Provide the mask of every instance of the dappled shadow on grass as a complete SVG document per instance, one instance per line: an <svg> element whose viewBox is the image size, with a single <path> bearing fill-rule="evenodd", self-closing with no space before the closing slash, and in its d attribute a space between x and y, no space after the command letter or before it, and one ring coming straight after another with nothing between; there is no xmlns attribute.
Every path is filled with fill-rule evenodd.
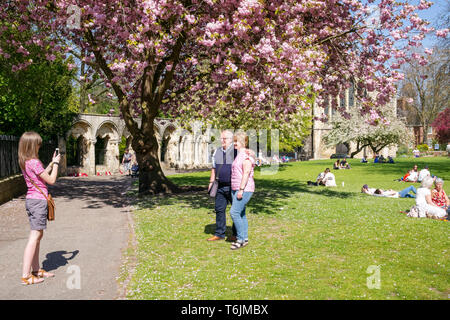
<svg viewBox="0 0 450 320"><path fill-rule="evenodd" d="M356 197L358 193L340 191L329 187L317 186L307 186L305 182L299 182L298 180L276 179L255 179L256 190L248 205L249 211L255 214L275 214L279 212L279 208L292 198L293 195L297 193L311 194L323 196L329 201L333 198L346 199ZM175 204L194 209L207 209L214 210L214 199L209 196L206 191L206 186L200 191L192 191L179 194L152 196L141 197L138 201L139 207L145 209L151 209L157 206L168 205L175 205ZM205 186L208 182L209 177L187 176L182 177L171 177L176 184L186 184L190 186Z"/></svg>
<svg viewBox="0 0 450 320"><path fill-rule="evenodd" d="M214 235L216 231L216 223L212 224L205 225L204 229L204 233L210 235ZM225 236L225 240L228 242L231 242L230 237L233 235L232 228L231 226L226 226Z"/></svg>
<svg viewBox="0 0 450 320"><path fill-rule="evenodd" d="M284 205L284 203L294 195L299 193L319 195L327 198L327 201L333 198L348 199L356 196L356 194L352 192L347 192L339 191L329 187L319 186L307 186L306 182L301 182L294 180L282 180L274 179L272 180L256 180L257 189L251 202L249 205L253 213L257 214L261 213L266 214L275 214L279 212L279 207Z"/></svg>

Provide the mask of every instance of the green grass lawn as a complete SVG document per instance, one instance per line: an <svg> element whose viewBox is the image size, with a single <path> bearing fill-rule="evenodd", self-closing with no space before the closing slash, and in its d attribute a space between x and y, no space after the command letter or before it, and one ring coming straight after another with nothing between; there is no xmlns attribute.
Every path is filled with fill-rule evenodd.
<svg viewBox="0 0 450 320"><path fill-rule="evenodd" d="M282 165L275 175L263 175L259 172L255 173L256 191L248 206L247 212L249 223L249 246L236 251L230 250L230 243L223 241L211 243L205 240L215 232L214 202L204 194L179 195L167 197L150 197L136 201L134 213L137 245L135 251L136 267L128 287L128 299L379 299L448 299L450 292L450 260L449 221L408 218L399 211L409 209L414 203L414 199L395 199L374 197L360 193L361 186L366 183L371 187L401 189L411 184L393 181L402 176L416 163L421 169L427 163L432 174L443 178L445 191L450 195L450 160L446 158L399 158L396 164L362 164L357 160L350 160L353 169L334 171L338 188L308 187L305 181L314 179L326 167L332 168L333 160L301 162ZM204 185L208 184L209 172L170 176L179 185ZM369 289L367 284L372 274L367 272L369 266L378 266L381 287ZM231 234L231 219L227 213L227 233Z"/></svg>

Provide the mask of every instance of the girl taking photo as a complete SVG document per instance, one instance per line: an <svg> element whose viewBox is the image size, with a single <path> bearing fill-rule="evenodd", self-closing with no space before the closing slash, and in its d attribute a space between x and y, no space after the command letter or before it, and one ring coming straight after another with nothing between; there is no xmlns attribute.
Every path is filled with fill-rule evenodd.
<svg viewBox="0 0 450 320"><path fill-rule="evenodd" d="M37 156L42 143L42 138L35 132L26 132L20 137L18 150L19 164L28 188L26 199L26 210L29 218L30 228L31 229L28 242L25 248L23 259L22 280L22 284L27 285L44 282L44 278L53 277L54 274L47 272L39 267L39 254L40 242L43 236L43 230L46 229L47 219L47 199L48 193L47 184L53 185L56 182L60 158L60 154L54 153L52 161L45 170L42 163Z"/></svg>

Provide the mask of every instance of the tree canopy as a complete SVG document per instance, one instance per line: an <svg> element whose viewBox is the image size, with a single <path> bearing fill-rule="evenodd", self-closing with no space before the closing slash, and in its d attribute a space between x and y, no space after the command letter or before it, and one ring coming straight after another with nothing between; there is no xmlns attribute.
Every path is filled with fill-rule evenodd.
<svg viewBox="0 0 450 320"><path fill-rule="evenodd" d="M116 94L122 115L133 138L132 145L140 165L139 190L156 192L173 190L174 186L166 179L160 167L153 122L160 112L174 116L184 113L180 106L188 104L196 97L202 97L202 103L191 107L202 117L207 117L221 107L231 104L235 110L244 109L249 117L259 117L260 113L273 114L280 121L288 121L290 115L309 107L304 99L312 88L320 105L328 94L339 94L352 80L357 86L362 106L359 112L368 113L371 109L381 117L378 107L387 103L395 94L395 83L403 77L391 64L401 65L411 58L409 51L412 46L419 46L425 34L434 31L416 12L430 8L432 2L422 0L413 3L388 0L376 1L336 0L301 1L281 0L262 1L254 0L124 0L119 1L73 0L17 0L8 2L1 8L0 19L8 22L19 30L36 30L28 44L14 39L13 43L25 56L29 43L38 45L47 59L53 62L56 52L69 53L81 59L104 78L105 85L111 87ZM436 31L440 37L447 37L448 29ZM134 118L137 114L142 117L140 128ZM363 95L368 90L376 95ZM80 52L89 53L83 57Z"/></svg>
<svg viewBox="0 0 450 320"><path fill-rule="evenodd" d="M22 53L8 43L9 33L3 32L0 41L3 54L0 59L0 134L4 134L20 136L23 132L31 130L39 132L44 139L53 139L59 136L64 136L70 127L77 110L72 88L72 83L74 72L69 71L66 62L59 56L52 62L40 56L37 52L39 48L35 46L30 46L25 61ZM32 60L28 68L17 68L16 63L27 63ZM29 37L29 33L22 33L20 37Z"/></svg>

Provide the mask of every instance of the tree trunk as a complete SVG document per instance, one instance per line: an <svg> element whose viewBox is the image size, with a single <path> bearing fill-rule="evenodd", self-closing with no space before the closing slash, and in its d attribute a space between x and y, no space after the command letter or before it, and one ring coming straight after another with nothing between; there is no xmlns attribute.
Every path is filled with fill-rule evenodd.
<svg viewBox="0 0 450 320"><path fill-rule="evenodd" d="M136 153L136 157L139 167L139 194L142 195L148 194L171 193L179 192L180 188L173 183L165 176L160 164L158 155L159 147L154 133L145 137L133 137L132 144L133 149Z"/></svg>
<svg viewBox="0 0 450 320"><path fill-rule="evenodd" d="M383 145L379 146L381 145L376 146L370 145L370 147L372 151L374 154L378 154L381 150L387 146L388 145Z"/></svg>
<svg viewBox="0 0 450 320"><path fill-rule="evenodd" d="M428 143L427 139L428 133L428 129L429 127L428 123L424 123L423 125L423 129L422 144L426 144Z"/></svg>
<svg viewBox="0 0 450 320"><path fill-rule="evenodd" d="M356 146L356 150L349 155L351 156L349 157L354 158L354 156L363 150L367 145L368 144L363 144L361 145L360 141L358 141Z"/></svg>
<svg viewBox="0 0 450 320"><path fill-rule="evenodd" d="M157 65L152 62L153 58L149 57L150 64L145 68L142 76L140 98L142 112L141 127L134 120L131 111L131 106L126 94L120 86L113 81L114 75L97 44L94 36L91 30L85 31L85 37L94 49L93 52L98 66L109 80L120 104L120 109L127 128L133 137L132 140L132 146L136 154L136 159L139 166L139 195L149 194L168 193L190 191L186 188L178 187L165 176L160 164L158 155L159 147L155 134L154 124L154 120L157 115L164 96L168 89L173 78L183 44L186 40L186 36L185 31L181 32L174 46L170 55L164 59ZM164 72L168 62L172 62L172 66L171 70Z"/></svg>

